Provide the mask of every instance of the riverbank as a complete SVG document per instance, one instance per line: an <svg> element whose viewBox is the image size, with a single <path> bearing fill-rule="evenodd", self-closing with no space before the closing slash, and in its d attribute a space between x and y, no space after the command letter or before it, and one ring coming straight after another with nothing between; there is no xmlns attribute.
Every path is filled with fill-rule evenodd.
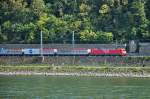
<svg viewBox="0 0 150 99"><path fill-rule="evenodd" d="M140 66L138 67L145 66L150 66L150 57L148 56L127 56L123 57L119 56L46 56L44 57L44 61L42 61L42 58L38 56L1 56L0 59L0 65L2 66L6 65L7 67L10 63L10 65L24 65L28 64L35 65L33 64L40 65L38 64L44 65L42 64L53 66L107 66L120 67L118 66L124 67L122 66L129 67L135 67Z"/></svg>
<svg viewBox="0 0 150 99"><path fill-rule="evenodd" d="M137 74L133 73L127 73L129 74L125 73L94 73L90 72L80 73L68 73L70 72L66 73L68 72L64 73L53 73L55 72L51 73L43 72L44 73L32 72L0 72L0 75L5 75L9 76L16 75L38 75L53 76L86 76L101 77L150 77L150 73L148 74L139 74L135 73Z"/></svg>
<svg viewBox="0 0 150 99"><path fill-rule="evenodd" d="M150 77L150 67L103 67L85 66L0 66L0 75L37 75L54 76L92 76L109 77Z"/></svg>

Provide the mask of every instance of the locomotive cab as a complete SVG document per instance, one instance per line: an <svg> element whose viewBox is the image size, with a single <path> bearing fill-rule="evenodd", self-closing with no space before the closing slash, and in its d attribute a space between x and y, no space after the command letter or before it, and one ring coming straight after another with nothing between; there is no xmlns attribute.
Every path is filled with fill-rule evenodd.
<svg viewBox="0 0 150 99"><path fill-rule="evenodd" d="M122 56L126 56L127 54L126 50L124 48L120 48L117 50L120 50L120 53Z"/></svg>

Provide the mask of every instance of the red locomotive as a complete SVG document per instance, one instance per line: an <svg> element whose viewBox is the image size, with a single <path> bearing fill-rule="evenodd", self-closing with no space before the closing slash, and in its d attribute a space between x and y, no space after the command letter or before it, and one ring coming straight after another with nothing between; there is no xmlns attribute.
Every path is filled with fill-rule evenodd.
<svg viewBox="0 0 150 99"><path fill-rule="evenodd" d="M126 56L127 54L126 50L124 48L112 49L100 49L95 48L91 49L91 51L90 55L113 55L116 56L114 55L122 56Z"/></svg>

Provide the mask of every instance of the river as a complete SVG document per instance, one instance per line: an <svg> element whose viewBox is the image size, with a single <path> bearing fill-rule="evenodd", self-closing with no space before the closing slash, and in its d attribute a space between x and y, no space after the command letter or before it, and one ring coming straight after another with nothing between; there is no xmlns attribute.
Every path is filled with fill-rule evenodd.
<svg viewBox="0 0 150 99"><path fill-rule="evenodd" d="M63 77L65 76L0 76L0 99L150 99L150 78L130 78L110 77L78 77L72 76L74 77L69 76Z"/></svg>

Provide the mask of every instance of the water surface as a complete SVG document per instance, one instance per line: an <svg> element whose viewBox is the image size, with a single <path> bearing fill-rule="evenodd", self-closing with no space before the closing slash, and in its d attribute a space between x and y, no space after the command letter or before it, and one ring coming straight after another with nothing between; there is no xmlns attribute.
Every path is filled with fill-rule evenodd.
<svg viewBox="0 0 150 99"><path fill-rule="evenodd" d="M108 78L102 77L72 77L66 76L68 77L58 76L0 76L0 99L150 99L150 78L127 78L107 77Z"/></svg>

